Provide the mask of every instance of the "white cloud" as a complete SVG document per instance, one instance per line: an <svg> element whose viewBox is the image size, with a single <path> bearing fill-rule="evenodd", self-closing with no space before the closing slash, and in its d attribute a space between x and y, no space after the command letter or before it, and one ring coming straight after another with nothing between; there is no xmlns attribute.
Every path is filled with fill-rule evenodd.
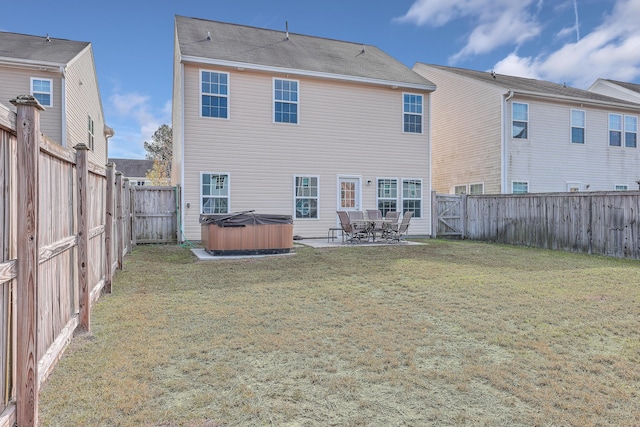
<svg viewBox="0 0 640 427"><path fill-rule="evenodd" d="M396 22L409 23L420 25L442 26L456 19L467 18L473 22L475 26L469 35L465 46L450 58L452 62L456 62L466 57L490 52L501 46L512 44L519 45L530 39L539 35L542 28L536 17L542 5L542 0L537 0L533 11L531 7L535 0L514 1L510 0L416 0L405 15L395 19Z"/></svg>
<svg viewBox="0 0 640 427"><path fill-rule="evenodd" d="M159 108L155 108L149 96L133 92L131 93L115 93L109 97L109 103L106 111L113 112L113 116L107 119L108 125L115 130L115 135L109 141L109 157L142 158L146 155L143 143L151 140L153 133L163 124L169 124L171 116L171 100L167 101Z"/></svg>
<svg viewBox="0 0 640 427"><path fill-rule="evenodd" d="M640 27L637 23L637 18L640 14L640 0L618 0L611 13L604 18L602 24L576 42L566 44L551 54L544 56L522 58L513 53L496 64L495 70L505 74L533 76L556 82L568 82L574 87L586 88L599 77L625 81L632 81L640 76Z"/></svg>

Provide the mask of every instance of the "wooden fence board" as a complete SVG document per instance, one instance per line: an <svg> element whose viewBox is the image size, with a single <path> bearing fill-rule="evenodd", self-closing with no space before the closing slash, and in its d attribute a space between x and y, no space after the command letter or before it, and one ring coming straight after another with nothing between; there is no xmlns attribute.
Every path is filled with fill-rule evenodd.
<svg viewBox="0 0 640 427"><path fill-rule="evenodd" d="M514 195L476 195L463 197L448 195L441 198L459 197L466 211L465 220L465 238L503 243L538 247L547 249L599 254L624 258L640 259L640 191L610 192L559 193ZM436 200L440 200L441 196L437 195Z"/></svg>

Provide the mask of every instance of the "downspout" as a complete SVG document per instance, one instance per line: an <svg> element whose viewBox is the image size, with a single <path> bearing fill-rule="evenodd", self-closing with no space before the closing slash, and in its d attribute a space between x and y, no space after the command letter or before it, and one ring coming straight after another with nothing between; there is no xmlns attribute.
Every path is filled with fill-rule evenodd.
<svg viewBox="0 0 640 427"><path fill-rule="evenodd" d="M434 92L429 92L428 101L428 105L427 109L428 113L428 151L429 173L428 179L429 197L430 203L432 203L432 199L431 195L433 190L432 185L432 179L433 173L432 168L433 164L432 159L432 107L431 98ZM430 217L429 224L430 229L428 235L433 236L434 231L432 226L433 222L433 218ZM431 205L429 211L432 216L433 208Z"/></svg>
<svg viewBox="0 0 640 427"><path fill-rule="evenodd" d="M60 66L61 84L61 139L60 143L65 147L68 147L67 140L67 119L66 108L67 110L66 101L66 69L64 66Z"/></svg>
<svg viewBox="0 0 640 427"><path fill-rule="evenodd" d="M508 121L506 116L507 108L507 103L513 98L515 94L513 90L509 89L502 103L501 122L501 175L502 179L501 186L501 194L508 194L508 178L507 174L508 166L508 130L507 125Z"/></svg>
<svg viewBox="0 0 640 427"><path fill-rule="evenodd" d="M180 138L182 146L181 155L182 156L181 163L180 189L181 193L180 201L181 205L180 207L181 227L180 231L181 235L181 242L185 242L186 238L184 234L185 220L185 208L184 210L185 202L185 156L186 146L184 132L185 127L184 124L184 115L185 117L184 107L185 103L184 98L184 84L185 86L184 77L184 65L181 61L180 66L180 122L181 120Z"/></svg>

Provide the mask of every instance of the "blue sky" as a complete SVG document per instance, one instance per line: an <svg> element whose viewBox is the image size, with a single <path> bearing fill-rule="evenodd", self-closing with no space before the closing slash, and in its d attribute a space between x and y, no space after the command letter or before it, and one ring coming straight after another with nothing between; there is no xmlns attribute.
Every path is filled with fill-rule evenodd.
<svg viewBox="0 0 640 427"><path fill-rule="evenodd" d="M235 0L231 1L159 0L155 1L117 0L91 2L72 0L45 1L35 0L27 4L16 1L5 1L0 16L0 30L92 42L106 122L117 134L110 140L109 157L144 158L143 144L162 123L171 124L173 36L174 15L180 15L282 30L288 20L290 32L375 45L411 68L417 61L543 79L585 89L599 77L640 83L640 0L321 0Z"/></svg>

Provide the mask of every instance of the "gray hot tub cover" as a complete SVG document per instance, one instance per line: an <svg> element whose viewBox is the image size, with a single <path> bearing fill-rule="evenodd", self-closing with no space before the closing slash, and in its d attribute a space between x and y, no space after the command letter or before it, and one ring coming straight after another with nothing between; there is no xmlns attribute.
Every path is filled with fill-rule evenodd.
<svg viewBox="0 0 640 427"><path fill-rule="evenodd" d="M293 220L291 215L265 214L258 214L253 211L244 211L228 214L201 214L199 220L201 225L210 224L215 224L220 227L243 227L247 225L281 224L293 224Z"/></svg>

